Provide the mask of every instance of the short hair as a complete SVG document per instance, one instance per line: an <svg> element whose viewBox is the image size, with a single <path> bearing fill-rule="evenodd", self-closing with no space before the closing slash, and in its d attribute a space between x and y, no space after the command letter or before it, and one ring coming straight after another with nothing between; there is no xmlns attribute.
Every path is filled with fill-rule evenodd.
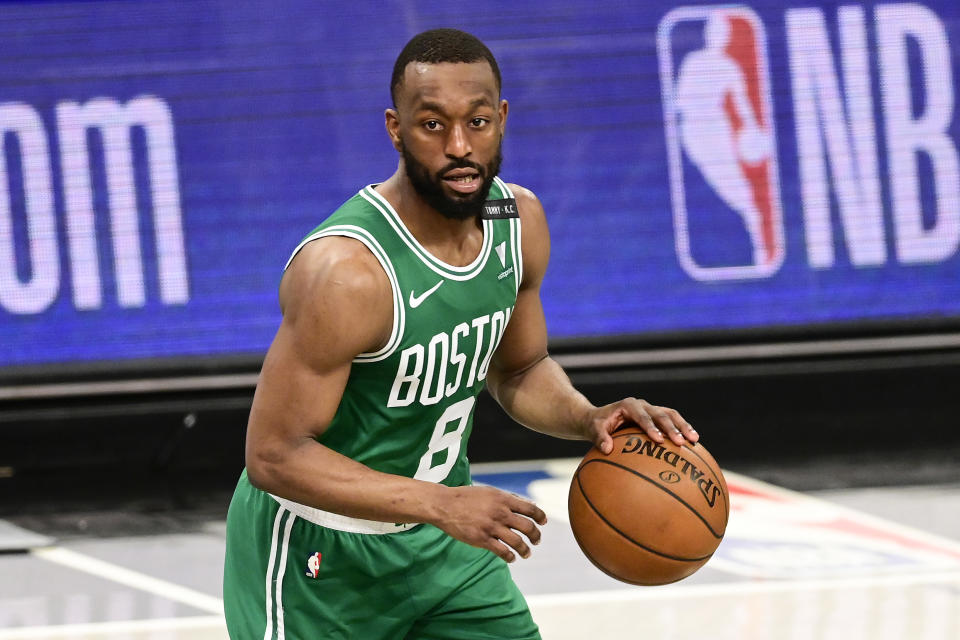
<svg viewBox="0 0 960 640"><path fill-rule="evenodd" d="M486 45L473 35L456 29L442 28L426 31L414 36L401 51L394 65L391 81L391 98L395 108L397 92L403 82L403 78L406 67L412 62L418 62L430 64L445 63L471 63L483 60L488 62L495 76L498 93L501 89L501 74L495 58Z"/></svg>

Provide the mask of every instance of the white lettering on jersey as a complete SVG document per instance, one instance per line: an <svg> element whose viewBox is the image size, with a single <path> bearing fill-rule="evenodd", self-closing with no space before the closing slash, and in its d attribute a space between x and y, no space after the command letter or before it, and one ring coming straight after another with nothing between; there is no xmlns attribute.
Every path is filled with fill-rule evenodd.
<svg viewBox="0 0 960 640"><path fill-rule="evenodd" d="M418 344L402 351L397 375L391 389L388 406L393 407L401 407L410 405L415 399L420 382L421 373L423 369L424 351L423 345ZM410 370L412 359L412 372Z"/></svg>
<svg viewBox="0 0 960 640"><path fill-rule="evenodd" d="M398 368L387 402L387 407L405 407L417 400L424 406L436 405L445 397L450 397L461 389L468 358L470 367L465 386L470 387L486 378L491 360L509 321L512 311L512 307L474 318L469 324L465 322L457 325L449 332L442 332L433 336L426 345L418 344L408 347L401 352ZM472 355L461 352L462 341L472 335L476 342Z"/></svg>
<svg viewBox="0 0 960 640"><path fill-rule="evenodd" d="M444 397L446 381L446 375L449 353L450 336L445 333L439 333L432 337L427 348L427 362L422 391L420 395L420 401L424 406L435 404ZM436 391L431 392L432 388Z"/></svg>
<svg viewBox="0 0 960 640"><path fill-rule="evenodd" d="M465 354L459 352L458 348L459 344L459 336L466 337L470 334L470 326L466 323L461 323L455 327L451 335L451 339L450 364L457 366L457 372L453 381L447 385L445 395L449 397L460 387L463 372L467 358Z"/></svg>

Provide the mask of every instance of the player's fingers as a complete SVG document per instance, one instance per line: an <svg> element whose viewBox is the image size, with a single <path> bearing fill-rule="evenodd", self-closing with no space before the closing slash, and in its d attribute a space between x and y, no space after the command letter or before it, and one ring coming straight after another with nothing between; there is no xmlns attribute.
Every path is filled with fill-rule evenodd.
<svg viewBox="0 0 960 640"><path fill-rule="evenodd" d="M532 502L519 497L513 494L513 502L509 505L512 512L526 516L542 526L547 523L547 517L545 512Z"/></svg>
<svg viewBox="0 0 960 640"><path fill-rule="evenodd" d="M515 554L504 543L497 539L493 539L486 544L482 545L482 547L488 549L508 563L514 562L516 558Z"/></svg>
<svg viewBox="0 0 960 640"><path fill-rule="evenodd" d="M530 557L530 549L522 537L513 530L514 529L506 528L499 534L500 541L504 543L516 551L522 558L526 558Z"/></svg>
<svg viewBox="0 0 960 640"><path fill-rule="evenodd" d="M680 428L674 421L674 417L667 408L652 405L648 405L646 409L659 429L673 442L678 445L682 445L685 440L684 436Z"/></svg>
<svg viewBox="0 0 960 640"><path fill-rule="evenodd" d="M666 434L673 442L679 446L689 442L696 442L698 435L694 429L682 417L676 410L666 407L662 407L650 405L647 409L662 432Z"/></svg>
<svg viewBox="0 0 960 640"><path fill-rule="evenodd" d="M642 428L650 438L659 443L664 441L664 434L655 422L647 408L652 406L642 400L638 400L631 398L623 408L623 412L626 418L633 422Z"/></svg>
<svg viewBox="0 0 960 640"><path fill-rule="evenodd" d="M597 437L595 444L600 451L606 455L609 455L613 450L613 438L609 431L605 430L601 430Z"/></svg>
<svg viewBox="0 0 960 640"><path fill-rule="evenodd" d="M515 515L511 521L506 525L512 529L524 534L534 545L539 544L541 537L541 532L534 521L527 517Z"/></svg>
<svg viewBox="0 0 960 640"><path fill-rule="evenodd" d="M678 445L683 445L685 438L678 424L675 423L674 417L680 417L677 412L669 408L653 405L643 400L638 400L636 410L641 416L647 415L649 422L652 426L647 429L648 433L660 443L664 434L673 442ZM660 439L653 434L650 429L656 430L660 435ZM640 422L640 424L646 428L647 422Z"/></svg>
<svg viewBox="0 0 960 640"><path fill-rule="evenodd" d="M699 440L699 435L692 425L688 423L678 411L669 408L665 408L666 411L670 412L674 424L679 430L687 441L695 443Z"/></svg>

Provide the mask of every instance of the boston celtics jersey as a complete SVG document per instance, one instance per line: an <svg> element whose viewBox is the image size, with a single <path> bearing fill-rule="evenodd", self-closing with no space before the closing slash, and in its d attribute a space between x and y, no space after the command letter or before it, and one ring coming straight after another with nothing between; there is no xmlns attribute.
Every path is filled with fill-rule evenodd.
<svg viewBox="0 0 960 640"><path fill-rule="evenodd" d="M391 284L393 295L393 327L388 342L376 352L359 354L354 360L340 406L328 430L318 439L321 443L376 470L455 486L469 483L466 444L472 429L474 405L485 381L491 359L513 311L522 274L520 223L514 198L506 184L496 178L482 214L483 245L476 259L465 267L446 264L429 253L409 231L389 203L371 185L361 190L307 236L294 252L294 256L306 243L327 236L346 236L362 242L380 262Z"/></svg>

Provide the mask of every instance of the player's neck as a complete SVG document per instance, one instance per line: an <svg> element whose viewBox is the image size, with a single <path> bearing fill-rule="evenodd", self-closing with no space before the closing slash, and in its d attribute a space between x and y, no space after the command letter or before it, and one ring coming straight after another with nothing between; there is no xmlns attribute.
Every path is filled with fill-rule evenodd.
<svg viewBox="0 0 960 640"><path fill-rule="evenodd" d="M462 220L446 217L428 204L417 192L401 169L390 178L376 187L377 191L390 203L408 229L421 244L437 257L453 265L462 266L470 263L476 256L482 243L482 227L478 216Z"/></svg>

